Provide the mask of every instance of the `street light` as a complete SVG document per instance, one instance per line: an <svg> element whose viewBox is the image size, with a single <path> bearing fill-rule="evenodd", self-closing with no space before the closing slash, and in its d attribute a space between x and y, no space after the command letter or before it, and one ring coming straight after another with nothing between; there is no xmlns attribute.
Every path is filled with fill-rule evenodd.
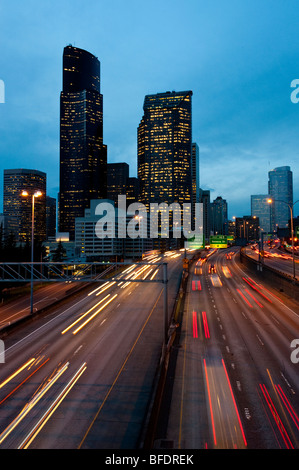
<svg viewBox="0 0 299 470"><path fill-rule="evenodd" d="M32 198L32 214L31 235L31 291L30 310L31 315L33 312L33 271L34 251L34 216L35 202L35 198L42 196L42 192L41 191L37 191L33 193ZM21 196L26 197L30 196L29 195L28 191L24 190L23 190L21 194Z"/></svg>
<svg viewBox="0 0 299 470"><path fill-rule="evenodd" d="M289 209L290 209L291 221L291 231L292 245L292 249L293 269L293 275L294 279L296 279L295 268L294 246L294 236L293 217L293 210L294 206L299 200L298 200L293 203L289 203L285 201L277 199L269 199L266 201L270 204L273 202L281 202L288 205Z"/></svg>
<svg viewBox="0 0 299 470"><path fill-rule="evenodd" d="M139 232L139 239L137 245L137 259L138 257L138 253L143 252L143 242L142 238L144 238L140 236L140 227L143 235L143 227L141 227L141 222L144 216L136 214L134 217L135 220L138 220ZM133 257L135 254L135 241L133 241Z"/></svg>

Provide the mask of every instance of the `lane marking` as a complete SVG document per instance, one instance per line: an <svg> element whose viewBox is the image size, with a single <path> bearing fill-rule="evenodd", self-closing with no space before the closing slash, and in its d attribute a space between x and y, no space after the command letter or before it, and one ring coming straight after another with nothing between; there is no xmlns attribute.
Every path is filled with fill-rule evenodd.
<svg viewBox="0 0 299 470"><path fill-rule="evenodd" d="M105 396L97 412L91 422L80 443L77 449L80 449L84 443L95 422L99 415L102 409L109 397L114 387L125 367L129 359L147 324L150 319L153 312L161 296L164 291L164 287L160 293L146 320L139 333L133 345L121 367L116 376L113 382Z"/></svg>

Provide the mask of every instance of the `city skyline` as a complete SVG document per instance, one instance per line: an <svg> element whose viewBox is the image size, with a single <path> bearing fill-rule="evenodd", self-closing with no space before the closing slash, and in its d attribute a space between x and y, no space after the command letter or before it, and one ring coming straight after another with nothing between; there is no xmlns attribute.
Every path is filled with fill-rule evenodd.
<svg viewBox="0 0 299 470"><path fill-rule="evenodd" d="M298 6L296 0L267 2L231 0L196 0L108 1L101 0L27 1L19 5L3 0L0 4L0 174L0 318L0 449L98 449L101 465L201 464L205 449L299 449L299 134Z"/></svg>
<svg viewBox="0 0 299 470"><path fill-rule="evenodd" d="M7 3L1 7L1 40L6 46L0 58L0 78L5 84L5 103L0 103L1 170L13 168L32 168L47 173L48 195L57 198L59 186L59 97L62 86L62 55L64 47L71 43L94 54L101 62L101 92L104 98L103 123L104 141L108 148L108 163L127 162L130 167L130 176L137 176L137 128L143 113L142 106L145 95L188 89L193 90L193 130L192 141L199 145L201 185L202 189L211 191L211 201L220 196L227 200L229 217L250 214L250 195L267 193L268 173L273 168L287 165L292 168L294 180L294 201L299 198L297 169L298 141L295 130L299 117L299 106L291 102L291 82L299 76L296 60L297 46L295 1L273 7L271 11L255 2L241 6L235 1L227 2L225 9L219 1L212 7L200 2L189 1L189 11L193 11L186 22L181 21L179 2L154 2L149 13L137 2L132 1L126 6L116 0L108 6L101 2L89 1L90 9L81 12L79 2L73 2L73 15L69 17L68 1L55 10L56 1L50 7L31 0L20 10L18 19L13 16L13 8ZM98 12L102 19L101 28L96 27L96 15L91 16L90 11ZM13 39L10 31L13 20L18 33ZM143 30L150 31L141 46L139 38L143 37ZM154 14L158 5L160 15ZM180 27L181 35L174 33Z"/></svg>

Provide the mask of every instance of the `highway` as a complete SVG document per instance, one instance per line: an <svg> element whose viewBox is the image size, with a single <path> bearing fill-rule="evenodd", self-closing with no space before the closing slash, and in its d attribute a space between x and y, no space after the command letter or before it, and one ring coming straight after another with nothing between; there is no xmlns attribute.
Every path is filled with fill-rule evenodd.
<svg viewBox="0 0 299 470"><path fill-rule="evenodd" d="M74 291L78 291L86 285L86 282L63 281L59 282L55 282L51 280L51 282L34 282L33 303L33 313L37 313L62 300L73 295ZM22 288L27 293L10 299L8 298L0 307L0 330L8 326L29 315L31 310L31 306L30 283L26 283ZM112 268L112 265L99 274L98 278L108 275ZM22 286L23 283L15 283L15 286ZM3 282L3 286L10 285Z"/></svg>
<svg viewBox="0 0 299 470"><path fill-rule="evenodd" d="M299 305L256 279L238 262L237 247L215 253L203 263L193 264L190 270L187 293L179 343L176 347L176 364L168 416L164 420L164 430L157 430L156 446L180 449L299 449L299 364L291 361L291 341L299 336Z"/></svg>
<svg viewBox="0 0 299 470"><path fill-rule="evenodd" d="M47 285L40 286L37 290L34 288L33 303L33 313L63 298L74 285L73 283L71 284L62 282L58 283L52 283L52 282ZM30 294L26 294L14 300L12 300L0 306L0 329L30 314Z"/></svg>
<svg viewBox="0 0 299 470"><path fill-rule="evenodd" d="M278 249L272 249L268 248L264 250L264 255L261 261L266 266L268 266L283 273L293 277L293 262L292 255L289 253L281 251ZM250 246L246 246L245 251L246 255L251 257L257 261L259 260L259 256L258 249L251 248ZM297 256L295 256L295 274L297 279L299 279L299 261Z"/></svg>
<svg viewBox="0 0 299 470"><path fill-rule="evenodd" d="M111 283L91 284L89 290L22 325L2 337L5 344L5 363L0 365L0 449L28 448L33 449L130 449L138 447L142 433L155 375L161 354L164 332L163 307L163 285L159 283L143 283L125 282L121 278L125 276L135 279L154 279L158 275L155 265L143 266L131 265ZM183 252L167 254L162 260L168 262L168 306L170 314L174 303L182 272ZM155 257L150 262L161 262L161 257Z"/></svg>

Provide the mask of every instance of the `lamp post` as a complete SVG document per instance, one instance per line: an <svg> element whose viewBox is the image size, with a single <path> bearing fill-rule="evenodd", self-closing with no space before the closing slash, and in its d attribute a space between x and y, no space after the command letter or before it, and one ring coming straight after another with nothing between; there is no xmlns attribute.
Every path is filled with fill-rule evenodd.
<svg viewBox="0 0 299 470"><path fill-rule="evenodd" d="M143 253L143 241L141 240L141 236L139 236L139 239L137 247L137 259L138 257L138 252L142 251ZM135 215L134 218L136 220L138 220L139 231L139 235L140 235L140 231L141 221L143 218L143 216L137 215ZM134 252L134 256L135 254L135 243L133 241Z"/></svg>
<svg viewBox="0 0 299 470"><path fill-rule="evenodd" d="M299 200L298 200L293 203L289 203L285 201L277 199L268 199L267 203L268 202L270 204L273 202L281 202L288 205L289 209L290 209L291 223L291 231L292 249L293 269L293 278L296 279L295 266L294 247L294 236L293 217L293 210L294 206Z"/></svg>
<svg viewBox="0 0 299 470"><path fill-rule="evenodd" d="M31 286L30 307L30 312L32 315L33 311L33 271L34 251L34 222L35 202L35 198L42 196L42 192L41 191L37 191L32 194L32 213L31 234ZM23 190L21 194L24 197L28 197L29 195L28 191L24 190Z"/></svg>

